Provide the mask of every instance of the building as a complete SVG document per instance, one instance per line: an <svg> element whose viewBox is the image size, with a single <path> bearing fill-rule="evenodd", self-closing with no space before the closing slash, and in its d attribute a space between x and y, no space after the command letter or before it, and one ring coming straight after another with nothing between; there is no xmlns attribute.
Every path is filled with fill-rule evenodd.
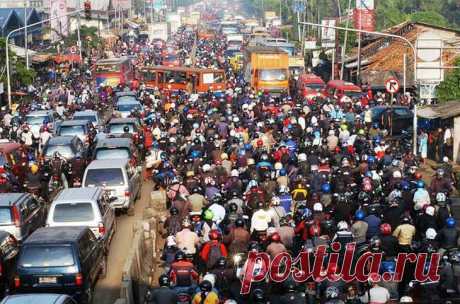
<svg viewBox="0 0 460 304"><path fill-rule="evenodd" d="M39 10L43 7L44 1L48 1L46 0L1 0L0 3L0 8L14 8L23 7L28 6L26 7L34 8Z"/></svg>
<svg viewBox="0 0 460 304"><path fill-rule="evenodd" d="M27 24L31 24L36 23L42 20L40 15L35 8L30 8L0 8L0 33L2 37L6 37L10 32L25 25L27 20ZM41 38L42 30L42 25L38 25L28 29L27 33L28 41L32 44L37 41ZM20 31L10 35L11 39L9 42L17 45L22 46L24 45L24 39L25 31Z"/></svg>

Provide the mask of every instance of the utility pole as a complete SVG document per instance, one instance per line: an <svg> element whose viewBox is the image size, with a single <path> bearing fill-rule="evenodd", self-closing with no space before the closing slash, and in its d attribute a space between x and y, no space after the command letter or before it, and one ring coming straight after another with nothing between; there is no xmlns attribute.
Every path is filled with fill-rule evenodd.
<svg viewBox="0 0 460 304"><path fill-rule="evenodd" d="M77 0L77 9L78 13L77 18L77 37L78 43L77 41L79 52L80 60L83 64L82 51L82 47L80 31L81 24L80 21L80 15L81 7L80 0Z"/></svg>
<svg viewBox="0 0 460 304"><path fill-rule="evenodd" d="M24 45L25 49L26 65L26 69L29 70L29 65L28 46L28 40L27 21L27 15L28 1L30 0L26 0L24 3L24 20L25 24L24 33Z"/></svg>
<svg viewBox="0 0 460 304"><path fill-rule="evenodd" d="M344 61L346 53L347 42L348 38L348 31L345 31L344 42L341 53L341 63L340 80L343 80L344 68ZM348 9L347 14L351 9L351 0L349 0L348 5ZM348 29L349 23L349 16L347 16L346 25L345 27Z"/></svg>
<svg viewBox="0 0 460 304"><path fill-rule="evenodd" d="M362 27L362 17L361 19L362 13L363 12L359 11L359 28L360 32L358 32L358 49L357 68L357 82L360 86L361 84L361 41L362 31L361 33Z"/></svg>

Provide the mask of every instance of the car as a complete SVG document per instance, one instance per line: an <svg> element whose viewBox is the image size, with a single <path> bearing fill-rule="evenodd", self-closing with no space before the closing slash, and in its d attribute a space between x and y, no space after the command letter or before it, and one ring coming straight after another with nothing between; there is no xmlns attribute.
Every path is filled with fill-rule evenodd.
<svg viewBox="0 0 460 304"><path fill-rule="evenodd" d="M38 304L76 304L75 300L71 297L67 295L62 294L38 293L31 293L29 294L22 294L12 295L8 296L1 301L0 304L27 304L31 303Z"/></svg>
<svg viewBox="0 0 460 304"><path fill-rule="evenodd" d="M70 188L62 190L54 199L51 204L46 222L46 227L64 226L68 227L73 226L88 226L93 232L98 239L102 239L107 250L115 232L116 223L114 209L110 206L110 202L108 197L102 189L97 188Z"/></svg>
<svg viewBox="0 0 460 304"><path fill-rule="evenodd" d="M46 161L52 159L55 152L59 152L60 155L68 161L72 160L78 156L84 159L88 158L88 149L83 143L77 136L58 136L50 138L44 147L43 151L42 160Z"/></svg>
<svg viewBox="0 0 460 304"><path fill-rule="evenodd" d="M50 130L54 130L58 122L56 118L56 113L50 110L41 110L37 111L33 111L29 113L25 116L25 121L29 126L33 134L37 139L40 135L41 127L45 124L47 124Z"/></svg>
<svg viewBox="0 0 460 304"><path fill-rule="evenodd" d="M56 136L78 136L83 143L87 145L91 144L92 140L92 135L90 131L92 124L89 120L68 120L63 122L62 122L56 131Z"/></svg>
<svg viewBox="0 0 460 304"><path fill-rule="evenodd" d="M24 180L25 175L26 171L22 169L27 165L25 162L25 158L21 157L20 149L21 145L15 142L11 142L7 140L3 140L0 143L0 167L4 167L7 165L10 167L14 175L21 180Z"/></svg>
<svg viewBox="0 0 460 304"><path fill-rule="evenodd" d="M143 144L143 132L140 126L138 118L112 118L107 125L106 132L111 135L116 137L121 135L125 133L124 131L124 127L127 126L129 127L129 132L132 136L133 141L135 145L139 146L139 145Z"/></svg>
<svg viewBox="0 0 460 304"><path fill-rule="evenodd" d="M140 164L139 157L139 153L131 138L114 138L108 137L99 139L93 151L93 155L92 159L128 159L133 166L137 166Z"/></svg>
<svg viewBox="0 0 460 304"><path fill-rule="evenodd" d="M99 116L99 114L97 111L89 110L86 110L82 111L76 111L73 115L73 120L87 120L92 123L95 128L102 126L104 122L103 121Z"/></svg>
<svg viewBox="0 0 460 304"><path fill-rule="evenodd" d="M16 268L16 274L14 278L15 291L20 294L34 292L56 292L70 295L80 303L90 304L92 300L93 290L98 278L104 278L107 271L107 257L103 242L97 239L93 232L87 227L45 227L37 230L24 242L20 251Z"/></svg>
<svg viewBox="0 0 460 304"><path fill-rule="evenodd" d="M13 281L17 258L19 251L19 245L17 241L14 236L9 233L5 231L0 231L0 295L3 296L9 294L13 287L11 284Z"/></svg>
<svg viewBox="0 0 460 304"><path fill-rule="evenodd" d="M82 187L101 187L107 192L110 197L112 206L116 209L121 209L126 211L130 215L134 215L134 202L140 197L141 179L139 170L130 164L128 160L124 159L107 159L105 160L94 160L89 164L84 173Z"/></svg>
<svg viewBox="0 0 460 304"><path fill-rule="evenodd" d="M172 67L179 67L180 65L180 61L176 54L172 53L169 53L162 57L162 65Z"/></svg>
<svg viewBox="0 0 460 304"><path fill-rule="evenodd" d="M136 99L137 97L137 93L134 91L129 91L123 90L125 91L121 91L115 92L115 103L119 101L117 100L121 99L119 98L123 99L123 97L130 97Z"/></svg>
<svg viewBox="0 0 460 304"><path fill-rule="evenodd" d="M392 119L392 135L395 136L403 135L403 133L407 134L411 134L413 129L413 119L414 115L412 111L407 107L401 106L377 106L371 108L371 115L373 124L378 124L380 128L390 130L390 122Z"/></svg>
<svg viewBox="0 0 460 304"><path fill-rule="evenodd" d="M0 193L0 231L5 231L13 235L17 241L21 241L25 239L37 229L44 226L46 218L46 207L40 202L36 200L34 196L28 193Z"/></svg>
<svg viewBox="0 0 460 304"><path fill-rule="evenodd" d="M143 110L143 107L141 103L136 97L127 95L127 96L118 97L115 108L116 111L119 112L122 118L126 118L130 116L132 111L138 110L141 111Z"/></svg>

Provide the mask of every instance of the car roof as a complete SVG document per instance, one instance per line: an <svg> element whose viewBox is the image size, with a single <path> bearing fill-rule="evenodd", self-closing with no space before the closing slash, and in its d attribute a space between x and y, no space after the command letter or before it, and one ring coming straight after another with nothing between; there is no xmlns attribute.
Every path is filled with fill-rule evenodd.
<svg viewBox="0 0 460 304"><path fill-rule="evenodd" d="M17 202L25 200L29 195L28 193L0 193L0 206L8 206Z"/></svg>
<svg viewBox="0 0 460 304"><path fill-rule="evenodd" d="M137 123L137 118L131 117L129 118L112 118L109 122L109 124L113 124L130 123Z"/></svg>
<svg viewBox="0 0 460 304"><path fill-rule="evenodd" d="M97 143L96 148L111 147L129 147L132 143L132 139L130 138L110 137L106 137L98 140Z"/></svg>
<svg viewBox="0 0 460 304"><path fill-rule="evenodd" d="M22 294L10 295L2 300L1 304L27 304L31 303L36 304L57 304L64 303L62 302L70 296L62 294L38 293L30 293L28 294Z"/></svg>
<svg viewBox="0 0 460 304"><path fill-rule="evenodd" d="M126 100L120 100L120 98L117 102L117 105L130 104L140 104L140 101L133 97L132 99ZM132 97L131 95L130 97Z"/></svg>
<svg viewBox="0 0 460 304"><path fill-rule="evenodd" d="M72 143L73 139L77 136L73 136L68 135L64 136L59 136L53 137L49 139L47 145L64 145Z"/></svg>
<svg viewBox="0 0 460 304"><path fill-rule="evenodd" d="M40 228L35 231L25 240L24 245L29 244L57 243L67 243L74 242L79 239L82 234L85 233L88 227L82 226L73 226L71 227L44 227Z"/></svg>
<svg viewBox="0 0 460 304"><path fill-rule="evenodd" d="M129 160L125 159L105 159L101 160L94 160L88 165L87 170L91 169L95 169L114 168L125 167Z"/></svg>
<svg viewBox="0 0 460 304"><path fill-rule="evenodd" d="M97 111L89 110L86 110L82 111L77 111L72 115L75 116L81 116L94 115L98 115L98 112Z"/></svg>
<svg viewBox="0 0 460 304"><path fill-rule="evenodd" d="M20 144L18 143L13 142L10 142L6 143L0 143L0 152L5 152L7 153L12 151L20 147Z"/></svg>
<svg viewBox="0 0 460 304"><path fill-rule="evenodd" d="M57 204L65 202L67 203L78 202L82 202L82 200L96 200L102 190L96 187L92 187L90 188L71 188L63 189L55 198L52 203L57 203Z"/></svg>
<svg viewBox="0 0 460 304"><path fill-rule="evenodd" d="M35 111L32 111L25 116L44 116L49 114L51 112L48 110L39 110Z"/></svg>
<svg viewBox="0 0 460 304"><path fill-rule="evenodd" d="M61 128L63 126L73 126L86 125L88 124L88 120L82 119L76 119L74 120L68 120L64 121L60 124Z"/></svg>

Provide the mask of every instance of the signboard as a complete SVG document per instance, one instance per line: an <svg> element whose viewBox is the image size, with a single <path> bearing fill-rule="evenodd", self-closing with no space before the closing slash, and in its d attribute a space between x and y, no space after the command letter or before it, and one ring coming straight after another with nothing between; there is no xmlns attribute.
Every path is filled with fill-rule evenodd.
<svg viewBox="0 0 460 304"><path fill-rule="evenodd" d="M322 39L321 43L322 47L327 48L334 48L336 45L336 30L333 28L322 27L322 36L321 34ZM322 21L322 25L325 26L336 26L336 20L334 19L325 19L323 20Z"/></svg>
<svg viewBox="0 0 460 304"><path fill-rule="evenodd" d="M53 42L61 39L60 35L61 36L68 36L68 29L69 25L67 16L63 16L67 13L67 4L66 0L50 0L50 18L52 18L50 22L51 28L52 29L51 34L51 39ZM56 17L58 19L52 19Z"/></svg>
<svg viewBox="0 0 460 304"><path fill-rule="evenodd" d="M357 29L361 29L367 31L373 31L375 30L376 20L375 11L373 10L361 9L355 9L353 12L354 27Z"/></svg>
<svg viewBox="0 0 460 304"><path fill-rule="evenodd" d="M416 42L417 58L418 56L417 65L417 81L436 83L443 81L442 59L442 54L443 42L437 34L429 32L427 32L419 35Z"/></svg>
<svg viewBox="0 0 460 304"><path fill-rule="evenodd" d="M373 10L375 8L374 5L374 0L356 0L356 8L358 9Z"/></svg>
<svg viewBox="0 0 460 304"><path fill-rule="evenodd" d="M317 41L315 40L306 40L304 43L304 49L306 50L317 49Z"/></svg>
<svg viewBox="0 0 460 304"><path fill-rule="evenodd" d="M265 14L265 20L269 20L277 18L276 13L273 11L266 11Z"/></svg>
<svg viewBox="0 0 460 304"><path fill-rule="evenodd" d="M390 77L385 82L385 87L388 93L393 94L397 93L398 92L400 87L399 82L396 78Z"/></svg>
<svg viewBox="0 0 460 304"><path fill-rule="evenodd" d="M212 73L204 73L203 76L203 83L206 84L210 84L214 83L214 74Z"/></svg>
<svg viewBox="0 0 460 304"><path fill-rule="evenodd" d="M304 11L305 11L306 7L304 2L296 1L295 1L292 6L293 11L296 13L300 13Z"/></svg>
<svg viewBox="0 0 460 304"><path fill-rule="evenodd" d="M419 95L420 99L435 99L436 97L436 88L438 84L425 84L419 86Z"/></svg>

